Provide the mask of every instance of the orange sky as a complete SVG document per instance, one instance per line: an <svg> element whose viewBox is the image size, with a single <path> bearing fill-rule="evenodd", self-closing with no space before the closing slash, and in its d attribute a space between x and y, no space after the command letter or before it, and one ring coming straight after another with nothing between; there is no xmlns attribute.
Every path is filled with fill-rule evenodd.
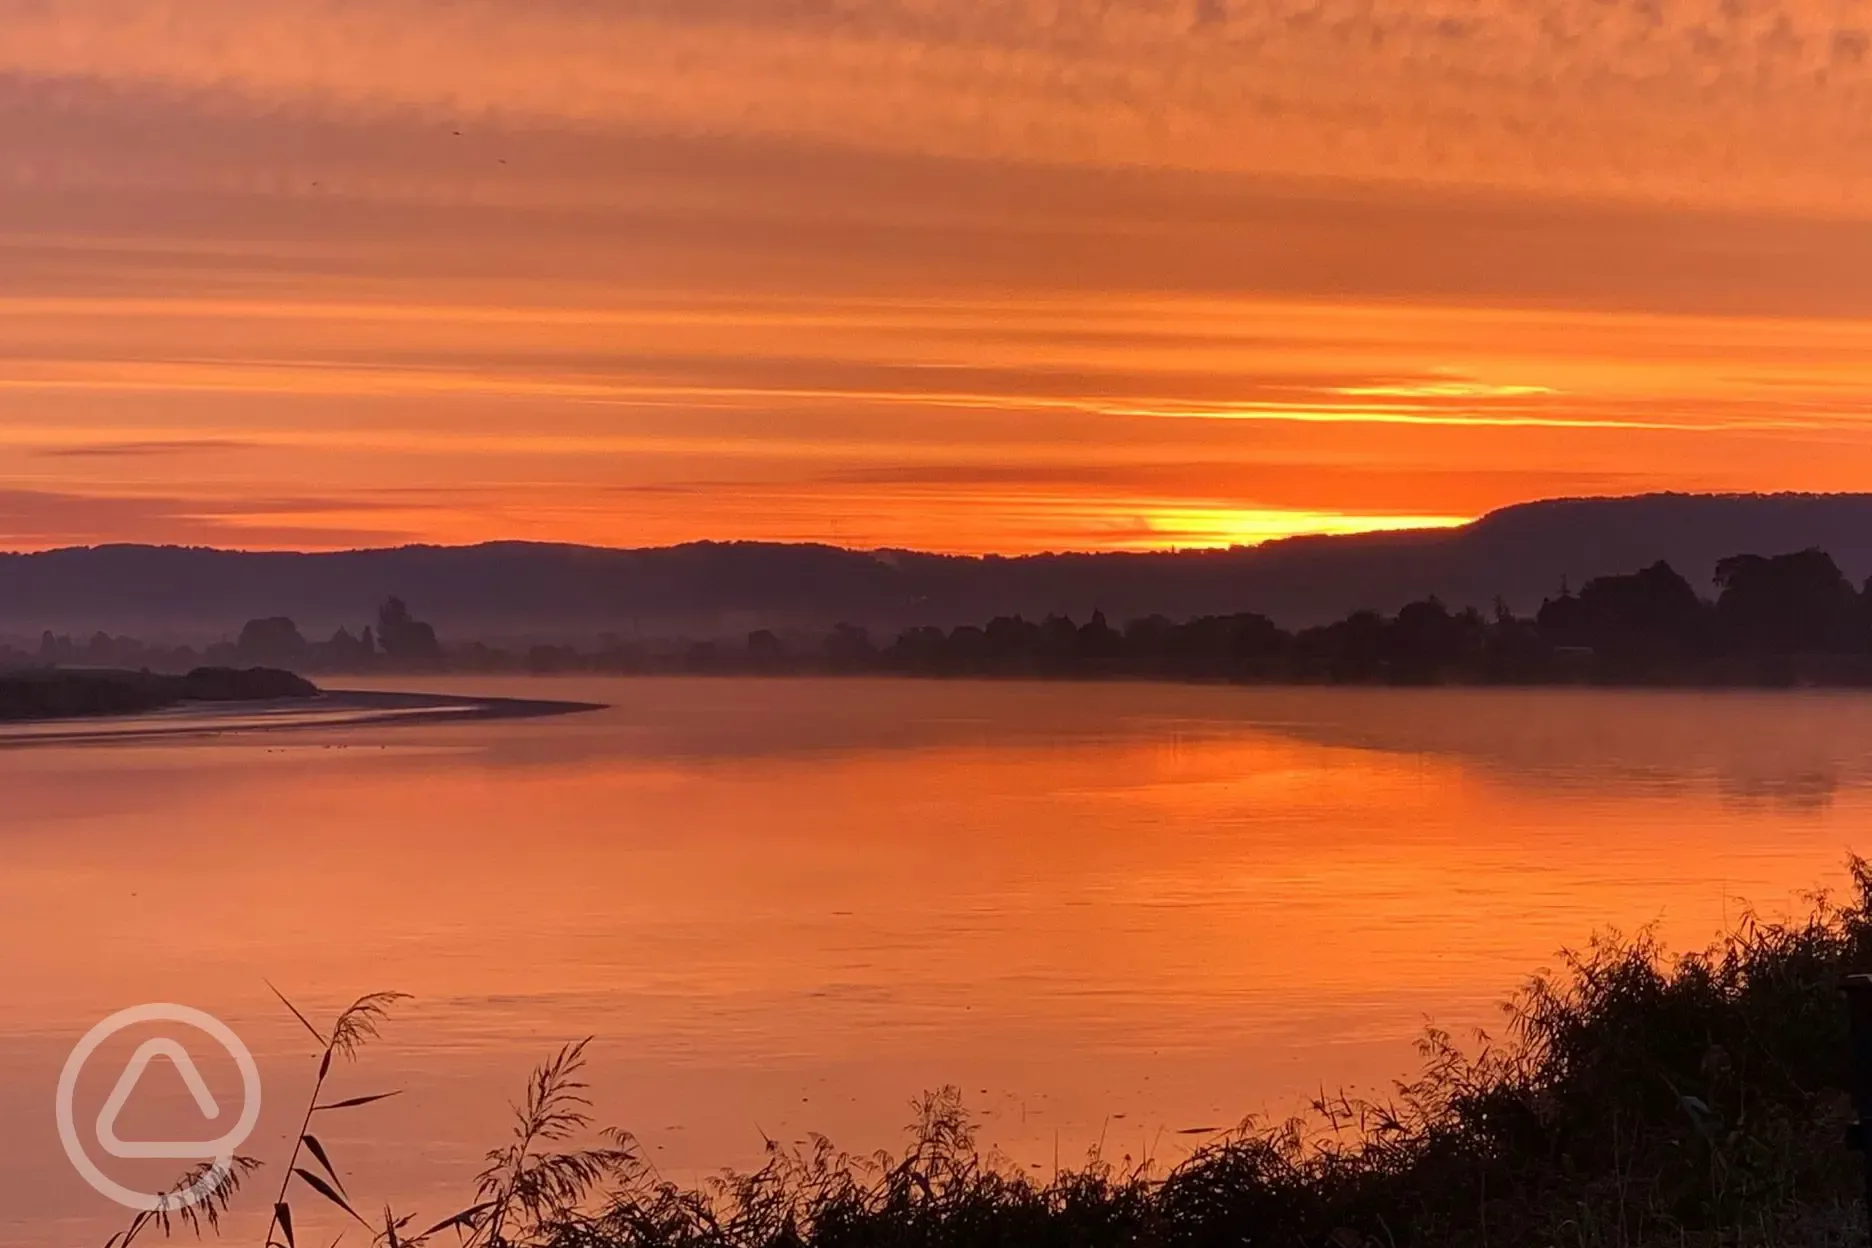
<svg viewBox="0 0 1872 1248"><path fill-rule="evenodd" d="M305 547L511 537L627 545L738 536L980 551L1219 544L1301 532L1452 522L1532 496L1667 489L1858 489L1872 475L1872 1L1798 0L552 0L0 0L0 548L127 540Z"/></svg>

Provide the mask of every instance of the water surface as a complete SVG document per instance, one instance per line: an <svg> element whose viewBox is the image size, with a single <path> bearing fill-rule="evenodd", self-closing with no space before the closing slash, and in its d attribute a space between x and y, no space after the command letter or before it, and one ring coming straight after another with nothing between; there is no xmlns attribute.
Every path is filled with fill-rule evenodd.
<svg viewBox="0 0 1872 1248"><path fill-rule="evenodd" d="M223 1016L259 1054L268 1106L250 1152L277 1158L305 1089L304 1036L267 990L269 979L316 1018L375 988L412 993L383 1043L340 1074L345 1092L406 1091L325 1129L359 1198L442 1212L501 1133L530 1066L562 1041L591 1034L596 1107L675 1177L757 1160L763 1142L822 1130L855 1151L895 1144L919 1090L958 1084L982 1120L984 1138L1019 1164L1048 1168L1089 1148L1171 1161L1246 1113L1284 1117L1324 1086L1374 1089L1409 1071L1426 1020L1460 1031L1499 1024L1498 1003L1527 975L1599 928L1653 926L1675 946L1702 944L1750 904L1785 913L1810 886L1837 882L1872 810L1872 698L1852 694L1282 690L1166 686L838 681L448 679L425 684L434 692L603 702L605 712L538 720L309 725L290 732L154 735L0 751L0 1121L0 1242L23 1245L100 1243L118 1215L70 1172L52 1128L53 1085L70 1044L106 1013L143 1001L180 1001ZM205 1135L178 1081L154 1069L123 1133ZM138 1035L104 1051L79 1090L94 1115ZM232 1068L204 1071L232 1096ZM130 1178L159 1163L115 1163Z"/></svg>

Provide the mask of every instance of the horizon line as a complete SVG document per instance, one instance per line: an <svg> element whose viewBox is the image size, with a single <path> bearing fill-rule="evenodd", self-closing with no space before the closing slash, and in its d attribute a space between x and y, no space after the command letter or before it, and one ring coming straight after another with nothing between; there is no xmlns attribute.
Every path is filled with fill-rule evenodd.
<svg viewBox="0 0 1872 1248"><path fill-rule="evenodd" d="M1471 517L1413 517L1432 522L1274 535L1261 540L1213 544L1174 543L1159 547L1053 548L1017 551L959 551L930 547L845 545L834 541L707 537L655 545L632 546L543 540L518 537L459 543L412 541L383 545L312 547L217 545L174 542L118 541L0 548L0 558L24 558L114 550L174 551L242 555L269 555L313 557L427 551L460 552L510 547L620 554L643 554L711 547L757 547L773 549L820 550L859 555L924 557L977 560L1004 559L1181 556L1219 555L1288 544L1455 534L1511 513L1535 508L1587 503L1628 503L1655 500L1743 501L1872 499L1872 491L1711 491L1661 490L1625 494L1563 495L1524 500L1492 508Z"/></svg>

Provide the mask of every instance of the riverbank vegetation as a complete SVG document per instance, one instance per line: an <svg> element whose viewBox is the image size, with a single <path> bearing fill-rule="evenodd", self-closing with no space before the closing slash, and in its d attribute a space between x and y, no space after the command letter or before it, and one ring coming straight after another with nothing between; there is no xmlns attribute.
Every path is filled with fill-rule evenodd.
<svg viewBox="0 0 1872 1248"><path fill-rule="evenodd" d="M308 639L293 620L282 617L248 620L236 638L197 650L99 634L83 640L47 632L34 650L0 648L0 667L76 663L182 671L202 663L273 666L313 672L561 672L795 675L848 674L959 677L1383 684L1872 685L1872 592L1854 587L1824 551L1808 550L1775 556L1739 555L1718 562L1709 598L1666 563L1558 589L1531 615L1520 615L1499 601L1484 609L1425 598L1394 612L1360 611L1333 623L1291 630L1254 611L1177 620L1154 614L1118 626L1096 611L1086 618L1002 616L977 624L915 626L882 636L859 624L839 624L823 635L765 627L731 637L627 639L608 634L585 643L554 642L517 646L443 638L398 598L384 602L372 627L337 629L326 641Z"/></svg>
<svg viewBox="0 0 1872 1248"><path fill-rule="evenodd" d="M893 1154L853 1158L820 1139L802 1151L771 1144L766 1165L691 1189L663 1180L628 1134L593 1132L582 1076L583 1046L570 1046L538 1071L517 1110L514 1139L493 1151L458 1209L424 1217L363 1202L367 1181L314 1145L319 1166L294 1170L296 1197L341 1209L357 1235L386 1245L467 1244L482 1248L1213 1248L1264 1244L1300 1248L1837 1248L1865 1242L1860 1162L1843 1147L1852 1113L1844 980L1872 955L1872 870L1854 861L1851 894L1791 923L1746 919L1712 950L1673 958L1648 939L1598 941L1516 996L1501 1036L1467 1043L1429 1033L1419 1075L1382 1102L1324 1098L1306 1118L1279 1125L1247 1123L1170 1167L1100 1157L1040 1178L982 1151L956 1092L930 1094L918 1103L907 1149Z"/></svg>
<svg viewBox="0 0 1872 1248"><path fill-rule="evenodd" d="M822 660L832 670L938 675L1117 676L1267 682L1391 684L1520 684L1571 683L1725 685L1872 684L1872 591L1857 591L1824 552L1813 550L1769 558L1740 555L1717 564L1714 599L1705 599L1670 565L1661 562L1628 575L1599 577L1547 600L1532 617L1520 617L1498 602L1487 614L1471 606L1456 611L1434 598L1410 603L1391 616L1364 610L1332 624L1290 631L1252 612L1178 622L1154 615L1117 628L1097 613L1082 625L1061 616L1035 622L1016 617L996 619L981 627L911 629L880 647L861 629L842 627L824 641ZM748 664L775 663L773 642L754 636L748 642Z"/></svg>
<svg viewBox="0 0 1872 1248"><path fill-rule="evenodd" d="M233 702L314 697L320 692L314 684L288 672L265 669L202 668L177 676L138 671L30 669L0 673L0 722L131 714L165 709L190 702Z"/></svg>

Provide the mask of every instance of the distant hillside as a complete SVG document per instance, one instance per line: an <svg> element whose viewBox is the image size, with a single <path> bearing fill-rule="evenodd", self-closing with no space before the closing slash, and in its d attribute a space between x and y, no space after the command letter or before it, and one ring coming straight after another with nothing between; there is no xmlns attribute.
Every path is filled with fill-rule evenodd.
<svg viewBox="0 0 1872 1248"><path fill-rule="evenodd" d="M1770 554L1821 545L1856 582L1872 573L1872 494L1731 496L1669 495L1536 502L1504 509L1461 529L1297 539L1226 551L974 558L898 551L856 552L820 546L714 542L640 551L506 542L463 548L416 547L317 554L120 546L0 555L0 636L32 637L45 628L81 635L96 630L189 641L227 637L250 617L287 615L311 635L370 622L381 599L398 594L448 636L487 639L729 634L755 627L818 628L843 619L883 629L911 623L951 624L1006 613L1085 615L1097 607L1116 620L1157 612L1172 616L1256 610L1290 626L1321 622L1365 606L1385 611L1432 592L1453 606L1488 606L1498 594L1519 610L1531 610L1561 585L1667 558L1698 586L1706 586L1716 559L1739 552Z"/></svg>

